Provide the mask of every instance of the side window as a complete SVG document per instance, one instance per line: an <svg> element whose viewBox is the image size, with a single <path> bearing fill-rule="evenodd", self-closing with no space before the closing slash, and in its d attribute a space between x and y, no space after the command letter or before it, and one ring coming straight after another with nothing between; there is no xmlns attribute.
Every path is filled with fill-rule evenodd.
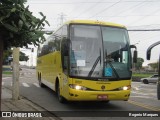
<svg viewBox="0 0 160 120"><path fill-rule="evenodd" d="M41 56L48 54L48 45L46 44L44 44L42 48Z"/></svg>
<svg viewBox="0 0 160 120"><path fill-rule="evenodd" d="M37 56L40 57L41 56L41 52L42 48L41 46L38 46L37 52Z"/></svg>
<svg viewBox="0 0 160 120"><path fill-rule="evenodd" d="M63 26L62 34L61 47L61 54L62 64L63 70L65 74L68 74L68 66L69 60L68 62L69 55L68 57L69 53L69 42L67 38L68 38L67 35L68 31L67 30L67 26L65 26L67 25Z"/></svg>
<svg viewBox="0 0 160 120"><path fill-rule="evenodd" d="M56 33L55 31L54 37L55 37L54 41L54 45L53 45L55 49L55 51L60 51L60 43L62 36L61 38L62 32L62 28L60 28Z"/></svg>
<svg viewBox="0 0 160 120"><path fill-rule="evenodd" d="M48 53L50 53L56 51L60 51L60 43L62 31L62 28L60 28L60 29L50 36L48 40Z"/></svg>
<svg viewBox="0 0 160 120"><path fill-rule="evenodd" d="M55 41L55 35L54 34L50 36L48 43L48 47L49 53L56 51L56 48L54 44L56 43L54 43Z"/></svg>
<svg viewBox="0 0 160 120"><path fill-rule="evenodd" d="M40 47L39 48L37 54L39 57L50 53L56 51L60 51L60 44L62 37L61 38L62 34L62 28L61 28L47 38L47 41Z"/></svg>

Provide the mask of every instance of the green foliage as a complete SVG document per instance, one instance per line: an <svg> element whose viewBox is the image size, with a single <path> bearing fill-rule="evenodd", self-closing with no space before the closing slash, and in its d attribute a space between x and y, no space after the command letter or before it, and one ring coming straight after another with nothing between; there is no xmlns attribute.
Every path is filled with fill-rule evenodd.
<svg viewBox="0 0 160 120"><path fill-rule="evenodd" d="M13 52L10 48L9 50L5 50L3 54L3 61L5 61L7 59L9 59L7 58L13 54ZM26 54L20 51L19 60L20 61L28 61L29 59L28 55L27 57Z"/></svg>
<svg viewBox="0 0 160 120"><path fill-rule="evenodd" d="M133 73L133 75L131 76L135 77L139 77L144 78L145 77L149 77L154 74L150 73Z"/></svg>
<svg viewBox="0 0 160 120"><path fill-rule="evenodd" d="M26 53L20 52L19 62L20 61L28 61L29 59L29 57L24 54Z"/></svg>
<svg viewBox="0 0 160 120"><path fill-rule="evenodd" d="M137 63L135 65L136 69L139 70L142 68L142 63L143 65L144 59L142 58L137 58Z"/></svg>
<svg viewBox="0 0 160 120"><path fill-rule="evenodd" d="M3 71L3 73L1 74L10 75L12 74L12 71Z"/></svg>
<svg viewBox="0 0 160 120"><path fill-rule="evenodd" d="M29 6L25 7L24 5L27 0L0 0L0 36L1 38L4 42L4 47L7 48L14 46L17 47L21 47L26 46L26 48L28 44L32 44L37 45L45 41L44 32L45 31L41 31L44 29L45 23L49 25L49 24L46 20L46 16L42 15L44 14L40 12L40 14L42 17L41 19L37 18L31 14L33 13L29 11Z"/></svg>
<svg viewBox="0 0 160 120"><path fill-rule="evenodd" d="M5 50L3 53L3 61L5 61L8 57L12 55L12 50L8 49L10 50Z"/></svg>
<svg viewBox="0 0 160 120"><path fill-rule="evenodd" d="M154 69L158 69L158 62L154 63L150 63L149 65Z"/></svg>

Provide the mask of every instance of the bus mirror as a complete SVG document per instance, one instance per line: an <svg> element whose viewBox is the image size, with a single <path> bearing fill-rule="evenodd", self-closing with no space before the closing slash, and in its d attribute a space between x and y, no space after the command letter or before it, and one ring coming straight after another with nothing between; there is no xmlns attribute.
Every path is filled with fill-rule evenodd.
<svg viewBox="0 0 160 120"><path fill-rule="evenodd" d="M133 62L136 63L137 63L137 55L138 53L136 49L133 54Z"/></svg>
<svg viewBox="0 0 160 120"><path fill-rule="evenodd" d="M133 48L135 49L133 55L133 62L136 63L137 63L137 49L136 51L137 47L134 45L130 45L130 49Z"/></svg>
<svg viewBox="0 0 160 120"><path fill-rule="evenodd" d="M134 48L136 49L138 48L134 45L130 45L130 48Z"/></svg>
<svg viewBox="0 0 160 120"><path fill-rule="evenodd" d="M151 55L151 51L147 51L147 60L150 60Z"/></svg>

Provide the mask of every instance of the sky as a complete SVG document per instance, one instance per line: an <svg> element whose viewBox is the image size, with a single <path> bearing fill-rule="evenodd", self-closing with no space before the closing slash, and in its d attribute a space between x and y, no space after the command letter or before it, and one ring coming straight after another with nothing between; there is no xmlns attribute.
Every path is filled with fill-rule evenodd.
<svg viewBox="0 0 160 120"><path fill-rule="evenodd" d="M43 12L43 13L47 18L47 19L50 24L50 26L46 25L45 30L54 30L59 27L62 23L68 20L81 19L97 20L102 21L111 22L121 24L126 26L128 30L134 30L147 29L151 30L160 29L160 0L28 0L25 6L29 5L29 10L37 17L41 17L38 12ZM156 47L152 50L152 54L150 62L146 60L146 51L149 46L154 43L158 41L160 41L160 31L129 31L130 41L131 44L135 44L137 47L138 53L138 57L140 57L144 59L144 66L152 62L157 62L157 61L159 57L160 49L160 45ZM29 50L28 54L31 55L31 53Z"/></svg>

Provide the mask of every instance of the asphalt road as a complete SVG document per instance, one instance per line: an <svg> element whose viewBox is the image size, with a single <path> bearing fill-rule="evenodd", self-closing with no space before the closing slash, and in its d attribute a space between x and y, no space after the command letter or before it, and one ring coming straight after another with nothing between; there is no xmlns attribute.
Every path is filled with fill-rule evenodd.
<svg viewBox="0 0 160 120"><path fill-rule="evenodd" d="M154 111L159 111L160 113L160 101L157 100L156 95L156 84L146 84L148 85L138 82L132 82L132 92L129 101L110 101L109 103L101 102L69 102L66 104L59 103L55 93L51 90L48 88L40 88L38 84L38 82L35 75L35 70L33 69L24 69L21 71L20 80L20 94L38 105L42 107L48 111L52 112L58 116L65 120L76 119L90 120L99 119L114 119L112 118L117 119L123 120L128 119L127 117L122 117L118 118L113 116L123 116L123 114L127 115L130 113L131 115L142 111L144 112L149 111L150 113L154 113ZM7 78L3 78L3 83L2 81L3 86L7 87L11 87L11 79L12 78L8 77ZM141 119L149 119L151 118L141 117ZM159 117L155 117L154 119L159 119L160 115ZM128 118L130 119L137 119L139 118ZM123 112L126 111L128 112Z"/></svg>

